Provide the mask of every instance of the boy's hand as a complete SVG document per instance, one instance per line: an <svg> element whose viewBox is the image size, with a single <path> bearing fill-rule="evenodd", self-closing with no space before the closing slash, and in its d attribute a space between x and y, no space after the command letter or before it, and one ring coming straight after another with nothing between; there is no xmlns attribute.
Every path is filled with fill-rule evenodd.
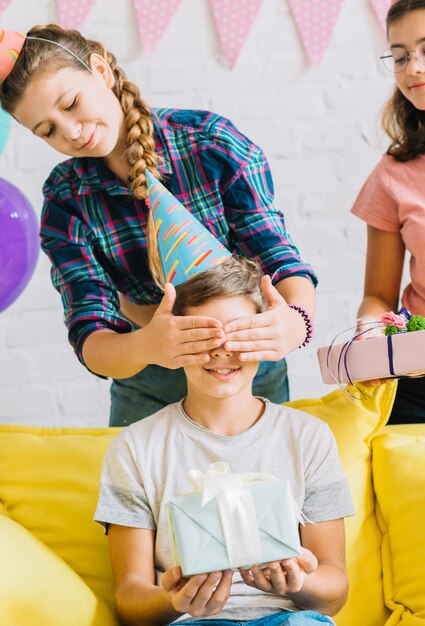
<svg viewBox="0 0 425 626"><path fill-rule="evenodd" d="M272 284L269 276L263 276L261 280L261 286L268 305L268 310L250 317L242 318L231 322L225 326L224 331L226 335L225 350L242 353L239 357L241 361L278 361L303 343L306 336L306 328L304 320L298 312L288 306L285 300L279 292Z"/></svg>
<svg viewBox="0 0 425 626"><path fill-rule="evenodd" d="M201 616L208 616L218 614L224 607L230 594L233 571L216 572L205 574L196 575L190 578L183 578L180 567L171 567L162 575L161 582L164 589L169 593L172 604L175 610L180 613L187 613L194 617Z"/></svg>
<svg viewBox="0 0 425 626"><path fill-rule="evenodd" d="M165 284L164 296L148 325L139 331L143 333L145 341L146 358L147 362L171 369L198 364L207 363L210 359L208 351L223 344L224 334L221 322L214 318L195 316L174 316L172 310L176 295L174 286L170 283Z"/></svg>
<svg viewBox="0 0 425 626"><path fill-rule="evenodd" d="M317 559L312 552L304 548L301 548L301 555L297 557L282 560L269 563L267 568L261 569L258 565L248 570L241 570L241 575L245 583L262 591L272 593L280 596L300 591L303 587L306 577L318 568L318 563Z"/></svg>

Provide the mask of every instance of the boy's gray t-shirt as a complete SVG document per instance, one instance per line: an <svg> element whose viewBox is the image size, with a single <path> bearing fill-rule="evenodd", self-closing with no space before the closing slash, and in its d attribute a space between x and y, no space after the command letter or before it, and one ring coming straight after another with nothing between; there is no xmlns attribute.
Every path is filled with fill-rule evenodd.
<svg viewBox="0 0 425 626"><path fill-rule="evenodd" d="M329 521L354 514L347 482L340 463L334 438L327 424L303 411L265 401L265 411L258 421L249 429L237 435L225 436L214 433L190 419L185 413L181 402L173 404L123 430L113 441L104 460L101 477L99 499L94 519L104 525L111 524L156 530L155 565L158 576L174 564L169 542L166 504L172 497L193 491L187 475L191 469L205 470L209 464L219 461L228 462L234 473L264 472L289 481L294 496L303 513L313 522ZM230 597L224 610L213 619L252 619L283 610L300 610L290 599L262 592L246 585L239 574L235 573ZM188 620L190 616L186 615L178 619Z"/></svg>

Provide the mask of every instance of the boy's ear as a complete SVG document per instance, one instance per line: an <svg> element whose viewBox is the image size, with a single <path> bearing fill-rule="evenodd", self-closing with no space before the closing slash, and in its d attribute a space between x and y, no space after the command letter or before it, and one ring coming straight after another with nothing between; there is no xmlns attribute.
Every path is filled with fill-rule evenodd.
<svg viewBox="0 0 425 626"><path fill-rule="evenodd" d="M96 53L92 53L89 58L89 63L92 70L94 76L100 80L102 80L108 88L112 88L114 84L115 80L113 72L110 66L104 58L100 55Z"/></svg>

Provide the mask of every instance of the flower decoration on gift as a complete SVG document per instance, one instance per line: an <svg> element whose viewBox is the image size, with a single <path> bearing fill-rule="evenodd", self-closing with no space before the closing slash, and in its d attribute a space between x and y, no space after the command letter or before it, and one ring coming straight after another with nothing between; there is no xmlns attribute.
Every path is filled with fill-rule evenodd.
<svg viewBox="0 0 425 626"><path fill-rule="evenodd" d="M395 377L425 376L424 350L420 349L425 345L425 335L417 336L411 334L416 331L425 330L425 317L418 315L412 315L403 307L397 314L392 311L386 313L380 318L372 317L362 318L357 321L355 334L343 343L336 343L337 338L344 333L354 329L350 328L339 332L329 346L319 347L318 354L322 378L325 383L339 385L350 399L359 399L349 388L342 387L346 382L351 387L357 382L382 380ZM359 386L360 395L365 395Z"/></svg>
<svg viewBox="0 0 425 626"><path fill-rule="evenodd" d="M411 315L404 307L399 314L392 312L385 313L381 318L381 322L384 327L384 333L386 336L399 333L412 332L420 330L425 330L425 317L418 315Z"/></svg>

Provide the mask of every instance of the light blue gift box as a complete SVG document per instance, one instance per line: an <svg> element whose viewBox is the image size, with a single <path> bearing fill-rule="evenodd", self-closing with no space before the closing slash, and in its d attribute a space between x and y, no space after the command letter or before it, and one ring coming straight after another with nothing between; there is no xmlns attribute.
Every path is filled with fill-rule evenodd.
<svg viewBox="0 0 425 626"><path fill-rule="evenodd" d="M176 562L181 567L184 577L202 573L234 569L230 566L217 500L214 498L202 506L203 493L193 493L187 495L175 497L168 503L170 538ZM254 564L259 565L300 555L299 523L289 482L276 480L257 483L243 487L250 490L256 514L258 535L261 548L261 563ZM239 565L237 569L249 568L255 563L245 563Z"/></svg>

